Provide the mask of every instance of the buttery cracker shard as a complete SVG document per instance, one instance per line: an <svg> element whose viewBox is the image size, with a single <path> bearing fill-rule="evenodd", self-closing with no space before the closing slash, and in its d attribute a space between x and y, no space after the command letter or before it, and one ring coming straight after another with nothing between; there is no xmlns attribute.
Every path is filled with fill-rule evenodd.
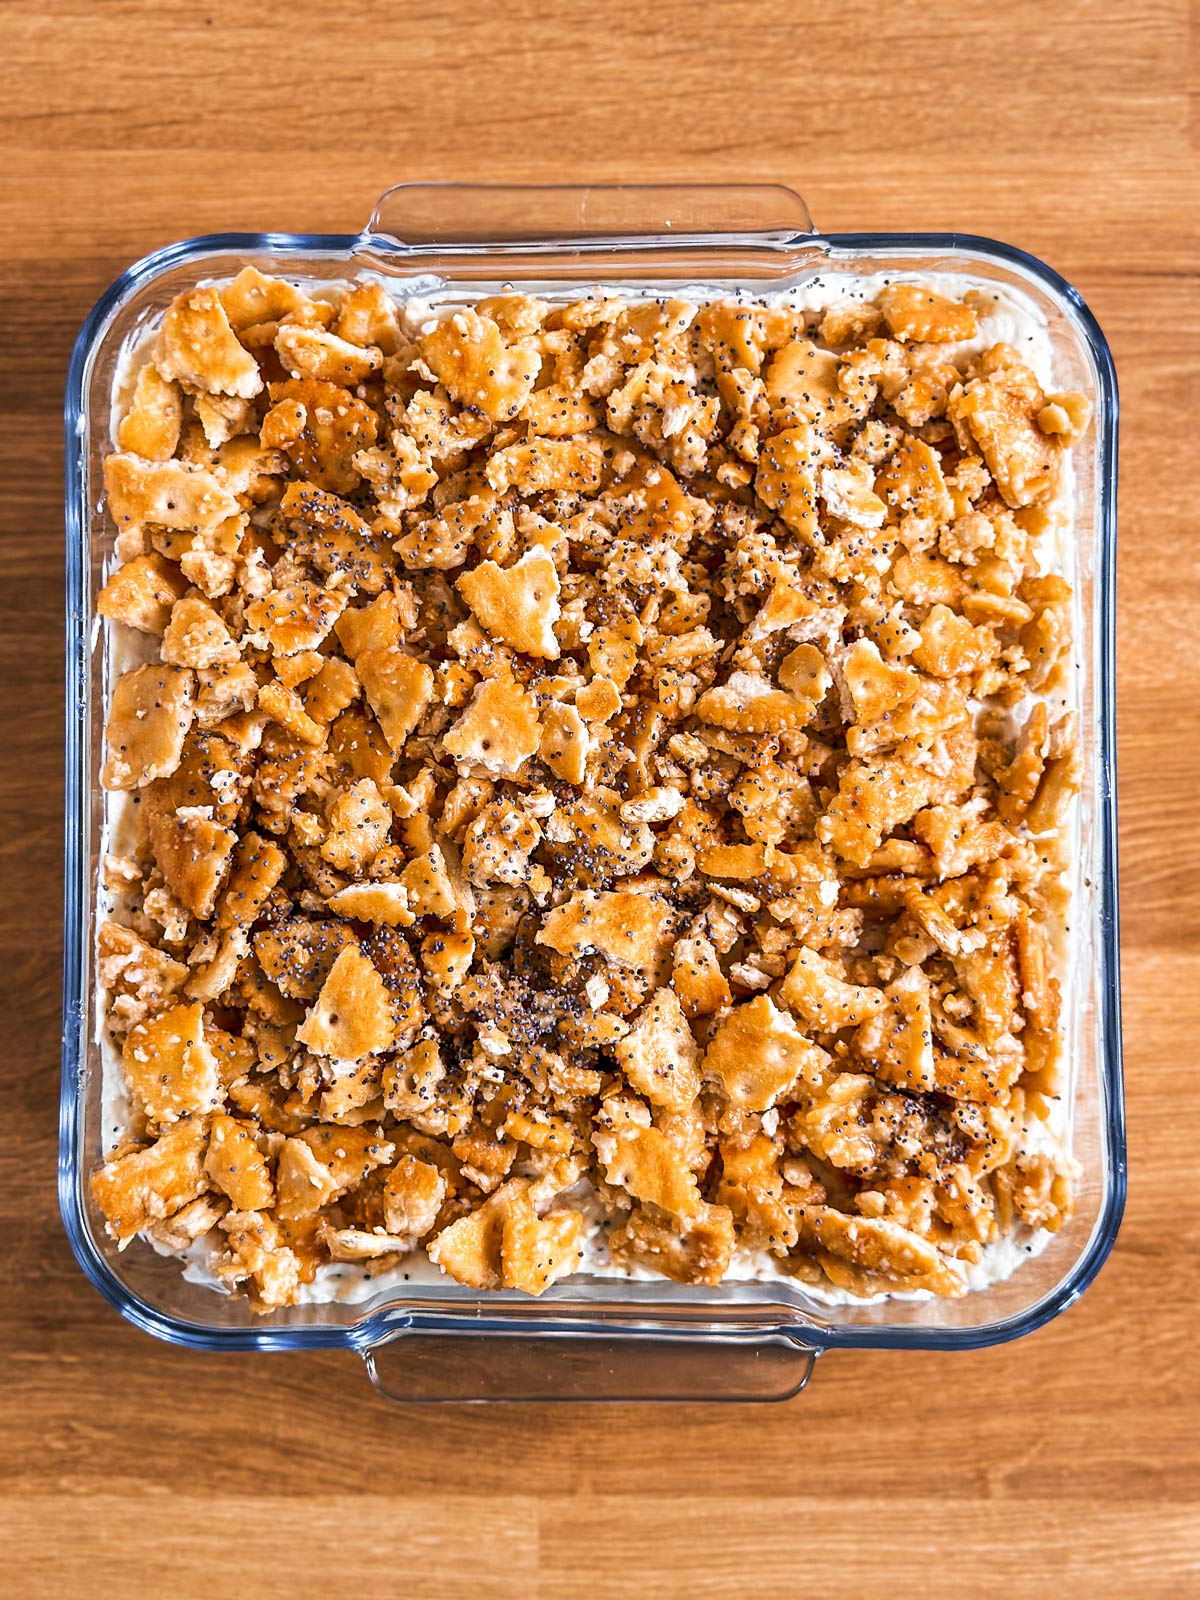
<svg viewBox="0 0 1200 1600"><path fill-rule="evenodd" d="M621 1119L611 1122L607 1112L602 1112L592 1140L608 1182L624 1190L635 1199L650 1204L674 1217L687 1219L699 1212L703 1204L695 1176L678 1146L657 1128Z"/></svg>
<svg viewBox="0 0 1200 1600"><path fill-rule="evenodd" d="M700 1085L698 1067L700 1051L680 1002L672 988L659 988L615 1048L616 1059L630 1084L653 1104L678 1112L686 1111L695 1101Z"/></svg>
<svg viewBox="0 0 1200 1600"><path fill-rule="evenodd" d="M475 690L469 704L444 737L446 753L467 769L477 767L497 777L515 778L541 745L542 731L533 697L512 677L502 676L484 681Z"/></svg>
<svg viewBox="0 0 1200 1600"><path fill-rule="evenodd" d="M261 1211L230 1211L221 1220L219 1226L227 1241L226 1250L216 1259L215 1270L220 1278L241 1288L249 1299L252 1309L263 1313L295 1302L301 1281L301 1261L286 1242L285 1235L271 1215Z"/></svg>
<svg viewBox="0 0 1200 1600"><path fill-rule="evenodd" d="M366 378L382 364L382 351L373 347L361 347L321 328L282 324L276 334L273 346L282 364L293 377L345 384L352 384Z"/></svg>
<svg viewBox="0 0 1200 1600"><path fill-rule="evenodd" d="M127 454L110 455L104 463L104 480L111 514L121 534L142 534L147 526L175 531L186 536L209 530L240 512L237 499L212 471L201 465L173 459L149 462ZM169 546L171 550L190 548L190 543Z"/></svg>
<svg viewBox="0 0 1200 1600"><path fill-rule="evenodd" d="M822 1032L834 1032L875 1015L885 1007L884 993L873 987L849 983L835 962L808 948L802 947L797 950L794 962L780 988L780 998L803 1021L819 1027Z"/></svg>
<svg viewBox="0 0 1200 1600"><path fill-rule="evenodd" d="M527 551L512 567L505 569L488 560L463 573L455 585L487 631L525 653L552 660L559 656L559 647L554 634L554 623L558 620L560 584L553 559L546 550L538 548Z"/></svg>
<svg viewBox="0 0 1200 1600"><path fill-rule="evenodd" d="M209 1146L205 1161L205 1170L217 1190L226 1195L237 1211L265 1210L274 1204L274 1186L267 1161L261 1150L256 1126L223 1113L216 1113L212 1119Z"/></svg>
<svg viewBox="0 0 1200 1600"><path fill-rule="evenodd" d="M776 688L768 679L752 672L737 671L732 673L726 683L706 691L696 703L695 714L701 720L731 731L751 733L768 733L802 728L811 721L818 701L828 681L828 674L823 674L814 684L817 694L807 696Z"/></svg>
<svg viewBox="0 0 1200 1600"><path fill-rule="evenodd" d="M188 1006L176 1006L133 1028L126 1038L122 1052L127 1084L152 1123L165 1124L184 1116L211 1110L221 1097L217 1061L206 1040L202 1005L198 1003Z"/></svg>
<svg viewBox="0 0 1200 1600"><path fill-rule="evenodd" d="M1035 376L1010 346L999 344L985 351L978 364L978 375L971 378L955 398L949 413L955 421L963 422L975 440L1004 500L1012 507L1024 507L1047 499L1056 485L1062 457L1061 437L1041 426L1046 400Z"/></svg>
<svg viewBox="0 0 1200 1600"><path fill-rule="evenodd" d="M334 793L326 808L326 833L319 847L320 855L336 869L348 873L362 872L387 844L393 820L391 808L372 779L361 778Z"/></svg>
<svg viewBox="0 0 1200 1600"><path fill-rule="evenodd" d="M481 1289L518 1288L534 1296L542 1293L554 1280L578 1266L583 1217L568 1208L539 1217L530 1181L516 1177L495 1191L477 1210L445 1227L427 1246L430 1259L456 1281Z"/></svg>
<svg viewBox="0 0 1200 1600"><path fill-rule="evenodd" d="M1081 769L1071 695L1070 460L1090 421L1085 396L1053 390L1041 361L997 337L996 298L939 281L830 283L826 302L500 294L472 304L399 303L380 281L308 287L246 267L227 283L178 295L126 385L103 480L118 558L96 600L114 649L102 785L118 793L96 954L103 1015L128 1122L91 1184L113 1235L187 1254L260 1315L330 1291L334 1280L433 1270L473 1290L540 1294L583 1266L713 1286L731 1271L780 1272L825 1295L958 1294L992 1248L1042 1238L1069 1218L1077 1167L1061 1142L1066 874Z"/></svg>
<svg viewBox="0 0 1200 1600"><path fill-rule="evenodd" d="M318 648L340 615L346 603L345 594L330 591L314 581L300 579L268 592L248 606L245 614L248 627L262 633L270 649L278 656Z"/></svg>
<svg viewBox="0 0 1200 1600"><path fill-rule="evenodd" d="M659 893L618 891L598 893L588 890L575 895L547 915L537 941L565 955L594 950L621 965L643 969L651 966L669 945L672 911L668 900Z"/></svg>
<svg viewBox="0 0 1200 1600"><path fill-rule="evenodd" d="M107 789L129 789L142 787L173 772L178 766L191 722L195 682L193 672L183 668L147 665L132 669L119 679L113 691L105 735L109 755L100 779Z"/></svg>
<svg viewBox="0 0 1200 1600"><path fill-rule="evenodd" d="M189 597L176 601L162 639L161 654L164 661L183 666L206 668L237 661L238 649L224 621L209 602L201 598Z"/></svg>
<svg viewBox="0 0 1200 1600"><path fill-rule="evenodd" d="M898 1282L908 1289L921 1288L938 1295L957 1297L964 1292L963 1280L943 1258L933 1243L890 1219L850 1216L827 1206L803 1207L800 1214L802 1245L815 1250L834 1283L843 1284L858 1296L878 1292L879 1283ZM849 1270L837 1271L835 1264Z"/></svg>
<svg viewBox="0 0 1200 1600"><path fill-rule="evenodd" d="M240 334L249 328L281 320L301 310L309 301L301 289L284 279L269 277L256 268L248 265L242 269L234 279L219 291L219 298L232 328Z"/></svg>
<svg viewBox="0 0 1200 1600"><path fill-rule="evenodd" d="M167 378L149 361L139 371L130 405L118 427L117 440L122 450L151 461L163 461L172 459L179 442L183 413L182 397L177 386Z"/></svg>
<svg viewBox="0 0 1200 1600"><path fill-rule="evenodd" d="M368 883L349 885L333 894L325 904L339 916L389 926L411 926L416 917L410 907L408 889L401 883Z"/></svg>
<svg viewBox="0 0 1200 1600"><path fill-rule="evenodd" d="M511 445L494 453L486 468L487 481L495 491L515 489L525 496L558 491L569 493L589 493L599 488L603 477L603 453L593 445L555 438L545 439L534 437L525 442Z"/></svg>
<svg viewBox="0 0 1200 1600"><path fill-rule="evenodd" d="M91 1176L91 1192L106 1220L109 1231L120 1241L128 1241L151 1223L168 1218L204 1193L208 1182L203 1163L207 1140L207 1124L202 1117L184 1117L168 1128L152 1144L115 1154Z"/></svg>
<svg viewBox="0 0 1200 1600"><path fill-rule="evenodd" d="M115 1039L131 1025L164 1008L181 987L188 975L187 965L139 936L135 931L115 921L104 921L98 933L98 976L107 1002L109 1032Z"/></svg>
<svg viewBox="0 0 1200 1600"><path fill-rule="evenodd" d="M238 841L234 831L213 820L206 807L184 807L173 813L157 813L150 818L149 827L154 860L164 880L176 898L198 919L207 920L212 917L218 892Z"/></svg>
<svg viewBox="0 0 1200 1600"><path fill-rule="evenodd" d="M894 337L902 341L937 342L961 340L973 337L977 331L976 311L968 304L953 301L920 284L897 284L882 290L878 302L888 328Z"/></svg>
<svg viewBox="0 0 1200 1600"><path fill-rule="evenodd" d="M364 400L343 385L322 379L290 379L270 385L271 409L264 414L260 436L262 443L282 450L302 480L341 496L355 490L362 480L364 459L377 441L380 423L378 415Z"/></svg>
<svg viewBox="0 0 1200 1600"><path fill-rule="evenodd" d="M303 1025L297 1029L296 1038L315 1053L350 1061L387 1049L394 1039L394 1026L385 983L368 958L357 948L350 946L341 951Z"/></svg>
<svg viewBox="0 0 1200 1600"><path fill-rule="evenodd" d="M284 1141L276 1158L277 1216L286 1223L316 1216L326 1204L367 1180L376 1169L388 1165L396 1147L371 1126L341 1126L313 1122Z"/></svg>
<svg viewBox="0 0 1200 1600"><path fill-rule="evenodd" d="M507 420L517 415L532 387L542 362L536 350L523 344L506 345L499 327L492 319L465 308L438 320L433 328L422 337L418 346L419 358L445 386L454 400L481 411L493 420Z"/></svg>
<svg viewBox="0 0 1200 1600"><path fill-rule="evenodd" d="M174 605L183 594L188 585L178 566L156 553L135 556L112 573L97 598L97 612L108 620L120 622L146 633L162 634L170 620Z"/></svg>
<svg viewBox="0 0 1200 1600"><path fill-rule="evenodd" d="M435 680L431 666L397 646L389 645L380 649L363 651L355 661L355 667L362 684L365 697L375 714L393 754L400 755L409 735L421 720L433 697Z"/></svg>
<svg viewBox="0 0 1200 1600"><path fill-rule="evenodd" d="M703 1074L715 1082L733 1106L746 1111L766 1111L790 1090L805 1069L821 1064L824 1053L799 1031L793 1019L785 1012L781 1012L767 995L760 995L732 1007L712 1032L702 1063Z"/></svg>
<svg viewBox="0 0 1200 1600"><path fill-rule="evenodd" d="M262 377L256 360L238 341L218 292L212 288L194 290L179 297L166 312L157 345L157 367L162 378L179 380L197 390L251 399L262 390Z"/></svg>

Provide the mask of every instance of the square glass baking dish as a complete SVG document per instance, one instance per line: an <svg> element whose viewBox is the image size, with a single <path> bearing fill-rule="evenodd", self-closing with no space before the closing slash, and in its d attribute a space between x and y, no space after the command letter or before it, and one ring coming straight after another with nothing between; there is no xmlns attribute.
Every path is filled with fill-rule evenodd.
<svg viewBox="0 0 1200 1600"><path fill-rule="evenodd" d="M92 1283L130 1322L171 1342L209 1350L345 1348L362 1356L380 1389L402 1399L779 1398L802 1388L817 1353L852 1346L967 1350L1015 1338L1042 1325L1077 1300L1106 1258L1120 1224L1125 1188L1118 954L1115 788L1114 607L1117 397L1113 363L1105 339L1080 295L1039 260L994 240L956 235L819 235L796 194L774 186L505 188L413 184L387 191L361 235L222 234L176 242L132 266L105 291L80 332L71 363L65 402L67 534L65 940L59 1183L61 1209L74 1253ZM453 1283L408 1283L360 1301L307 1304L255 1317L244 1302L184 1279L180 1265L138 1241L123 1251L106 1234L86 1181L101 1152L101 1067L95 1010L94 929L103 796L96 775L104 722L108 647L93 610L114 539L100 502L101 460L110 446L111 390L120 351L187 286L232 275L244 265L319 281L379 274L400 294L426 293L448 283L475 297L500 287L701 285L717 294L738 287L766 294L819 275L953 271L1021 291L1044 317L1053 344L1058 386L1084 390L1094 401L1095 424L1076 461L1079 710L1084 773L1071 944L1076 986L1068 1017L1074 1152L1084 1168L1074 1217L1010 1278L956 1301L903 1299L830 1306L790 1281L724 1283L718 1289L576 1276L535 1302L511 1293L480 1293Z"/></svg>

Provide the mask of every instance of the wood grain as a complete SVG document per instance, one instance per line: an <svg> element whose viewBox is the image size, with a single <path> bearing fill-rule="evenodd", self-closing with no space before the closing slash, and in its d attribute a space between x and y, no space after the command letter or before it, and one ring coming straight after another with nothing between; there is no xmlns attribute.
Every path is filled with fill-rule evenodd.
<svg viewBox="0 0 1200 1600"><path fill-rule="evenodd" d="M0 969L6 1025L0 1205L7 1259L0 1308L0 1515L9 1593L34 1600L106 1587L131 1597L322 1596L390 1592L432 1597L709 1596L1176 1596L1200 1585L1200 1416L1195 1352L1200 1250L1193 1170L1200 1126L1195 1063L1200 1020L1200 560L1195 531L1198 223L1188 0L888 4L561 0L361 6L45 0L0 4L0 327L3 757L0 763ZM415 178L782 180L802 191L822 228L953 229L999 236L1043 256L1081 288L1113 343L1123 388L1119 664L1125 1002L1132 1175L1128 1216L1113 1258L1079 1307L1023 1343L970 1355L845 1354L822 1361L808 1392L782 1407L401 1409L376 1400L349 1355L206 1357L156 1344L121 1322L87 1286L69 1255L54 1201L59 1024L62 655L61 393L73 334L98 293L126 263L173 238L219 229L356 230L387 183Z"/></svg>

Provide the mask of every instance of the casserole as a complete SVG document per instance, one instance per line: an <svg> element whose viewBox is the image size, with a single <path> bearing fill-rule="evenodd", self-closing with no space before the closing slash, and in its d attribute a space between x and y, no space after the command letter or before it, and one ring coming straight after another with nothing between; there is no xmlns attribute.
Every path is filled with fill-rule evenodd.
<svg viewBox="0 0 1200 1600"><path fill-rule="evenodd" d="M853 1344L967 1348L1016 1336L1054 1316L1082 1291L1107 1253L1119 1222L1124 1179L1117 974L1113 787L1112 618L1116 400L1111 361L1099 330L1074 292L1033 259L987 241L934 236L816 236L797 197L784 190L476 190L405 185L385 196L362 236L218 236L169 247L125 273L96 306L76 345L67 395L68 658L66 950L60 1194L72 1244L88 1275L131 1321L178 1342L218 1348L344 1346L362 1352L378 1381L409 1398L721 1394L765 1398L799 1388L819 1350ZM714 1290L594 1277L559 1285L539 1304L436 1282L392 1284L359 1301L310 1302L253 1319L242 1302L216 1296L138 1242L125 1255L105 1236L87 1188L87 1174L101 1152L101 1072L92 970L101 815L96 777L110 648L94 627L94 602L113 537L98 506L99 465L108 443L111 398L122 352L180 290L232 274L245 264L310 280L342 280L367 270L407 297L449 286L465 295L485 294L507 283L530 289L598 281L619 288L686 284L767 295L820 276L954 272L1021 292L1041 315L1053 346L1057 381L1087 393L1097 422L1077 465L1079 715L1084 774L1070 951L1071 997L1067 1018L1074 1152L1084 1170L1074 1217L1019 1274L950 1304L911 1298L832 1306L790 1282L727 1282Z"/></svg>

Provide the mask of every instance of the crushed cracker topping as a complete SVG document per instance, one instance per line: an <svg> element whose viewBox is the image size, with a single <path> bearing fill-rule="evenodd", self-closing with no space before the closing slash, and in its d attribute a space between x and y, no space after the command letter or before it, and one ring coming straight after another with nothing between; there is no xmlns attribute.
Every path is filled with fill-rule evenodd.
<svg viewBox="0 0 1200 1600"><path fill-rule="evenodd" d="M1045 393L1015 348L979 345L981 296L957 301L910 283L812 313L725 301L583 299L559 306L516 293L412 318L375 283L321 295L247 267L225 287L185 291L169 309L130 396L103 474L119 559L97 602L101 616L140 641L143 660L113 686L103 784L137 796L136 844L105 868L115 910L99 931L99 977L134 1112L128 1135L92 1177L111 1232L183 1251L206 1239L216 1276L262 1312L294 1303L324 1261L381 1272L417 1249L462 1284L538 1294L580 1265L590 1184L613 1260L697 1285L719 1282L739 1249L770 1252L782 1272L857 1294L964 1291L963 1267L1011 1227L1057 1229L1070 1214L1075 1165L1044 1127L1063 1082L1057 950L1065 897L1064 821L1080 780L1077 737L1064 701L1072 594L1049 560L1064 463L1090 422L1084 396Z"/></svg>

